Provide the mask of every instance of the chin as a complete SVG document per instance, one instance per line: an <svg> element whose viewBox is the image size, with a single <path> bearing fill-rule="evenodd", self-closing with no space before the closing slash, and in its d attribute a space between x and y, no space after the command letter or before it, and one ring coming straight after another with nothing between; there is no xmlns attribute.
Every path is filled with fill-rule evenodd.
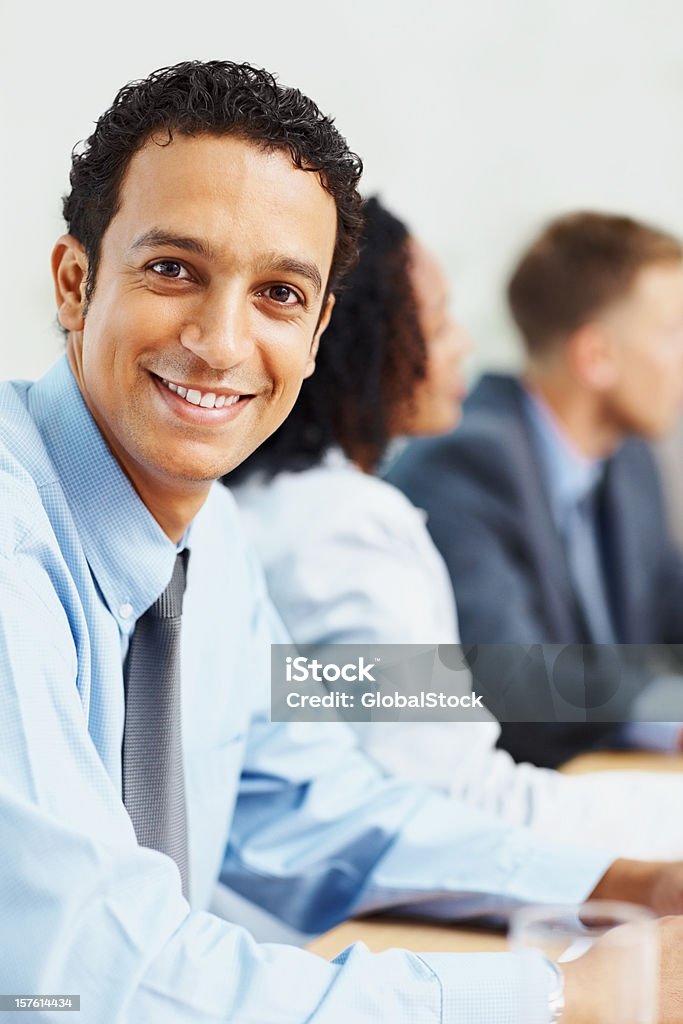
<svg viewBox="0 0 683 1024"><path fill-rule="evenodd" d="M462 418L462 410L460 405L455 410L451 408L442 417L438 428L433 431L434 434L442 434L449 433L456 429Z"/></svg>
<svg viewBox="0 0 683 1024"><path fill-rule="evenodd" d="M631 434L642 438L649 441L658 441L667 435L673 428L676 422L677 417L660 415L659 419L645 419L633 420L627 424L627 432Z"/></svg>
<svg viewBox="0 0 683 1024"><path fill-rule="evenodd" d="M219 459L215 456L177 458L176 452L165 459L149 460L148 464L153 465L157 476L164 477L170 482L182 484L189 484L204 485L218 479L233 467L236 461L224 457Z"/></svg>

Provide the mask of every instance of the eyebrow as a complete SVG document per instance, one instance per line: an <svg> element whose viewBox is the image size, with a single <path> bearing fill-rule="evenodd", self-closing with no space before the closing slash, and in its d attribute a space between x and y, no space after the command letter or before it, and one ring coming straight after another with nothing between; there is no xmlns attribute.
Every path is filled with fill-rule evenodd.
<svg viewBox="0 0 683 1024"><path fill-rule="evenodd" d="M322 290L322 278L319 270L315 263L306 260L302 260L275 252L271 252L264 255L257 263L256 271L266 273L272 272L293 273L301 276L308 280L313 286L317 296Z"/></svg>
<svg viewBox="0 0 683 1024"><path fill-rule="evenodd" d="M210 260L215 259L215 250L206 240L190 236L176 235L156 229L151 229L138 237L132 244L131 251L143 249L165 247L183 250ZM323 284L321 274L315 263L274 252L268 252L259 258L254 269L258 273L294 273L308 280L314 288L317 296L321 292Z"/></svg>
<svg viewBox="0 0 683 1024"><path fill-rule="evenodd" d="M148 248L168 247L187 251L211 260L214 256L213 249L207 241L189 236L175 235L156 229L152 229L137 237L131 247L131 251Z"/></svg>

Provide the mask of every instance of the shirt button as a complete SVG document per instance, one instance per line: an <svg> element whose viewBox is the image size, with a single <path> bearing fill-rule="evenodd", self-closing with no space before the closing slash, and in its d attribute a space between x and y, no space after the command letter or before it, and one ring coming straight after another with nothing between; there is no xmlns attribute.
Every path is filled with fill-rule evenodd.
<svg viewBox="0 0 683 1024"><path fill-rule="evenodd" d="M122 619L129 619L133 613L134 610L131 604L126 602L120 606L119 610L119 614Z"/></svg>

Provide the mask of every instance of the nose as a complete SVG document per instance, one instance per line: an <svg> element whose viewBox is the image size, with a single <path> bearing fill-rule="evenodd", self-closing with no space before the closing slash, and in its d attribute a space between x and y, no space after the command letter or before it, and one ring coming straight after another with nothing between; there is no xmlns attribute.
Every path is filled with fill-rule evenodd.
<svg viewBox="0 0 683 1024"><path fill-rule="evenodd" d="M218 288L204 292L201 304L183 326L180 335L180 343L214 370L226 370L239 365L253 353L255 346L248 298L236 289Z"/></svg>

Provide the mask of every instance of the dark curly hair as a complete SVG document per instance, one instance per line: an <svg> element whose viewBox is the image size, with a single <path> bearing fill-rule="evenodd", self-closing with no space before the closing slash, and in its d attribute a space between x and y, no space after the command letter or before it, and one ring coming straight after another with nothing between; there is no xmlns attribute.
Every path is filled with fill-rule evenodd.
<svg viewBox="0 0 683 1024"><path fill-rule="evenodd" d="M415 300L409 274L408 230L404 224L384 208L376 197L363 203L364 223L358 264L349 275L334 308L330 323L322 339L313 376L305 381L292 412L280 428L243 463L223 479L230 485L241 482L257 470L270 479L283 470L300 471L318 464L329 449L338 445L349 458L370 472L377 467L401 415L410 405L416 382L424 377L426 362L425 341L418 322Z"/></svg>
<svg viewBox="0 0 683 1024"><path fill-rule="evenodd" d="M337 234L328 288L332 290L355 262L361 223L361 199L357 188L363 165L357 155L352 152L330 118L298 90L280 86L272 74L252 66L225 61L189 61L155 71L146 79L130 83L119 91L111 107L99 118L92 135L72 152L71 192L63 198L63 214L70 232L83 244L89 261L85 295L87 303L94 290L102 237L119 207L121 184L131 159L152 135L164 134L171 143L173 135L232 134L268 149L287 149L296 167L319 174L322 185L335 200L337 211Z"/></svg>

